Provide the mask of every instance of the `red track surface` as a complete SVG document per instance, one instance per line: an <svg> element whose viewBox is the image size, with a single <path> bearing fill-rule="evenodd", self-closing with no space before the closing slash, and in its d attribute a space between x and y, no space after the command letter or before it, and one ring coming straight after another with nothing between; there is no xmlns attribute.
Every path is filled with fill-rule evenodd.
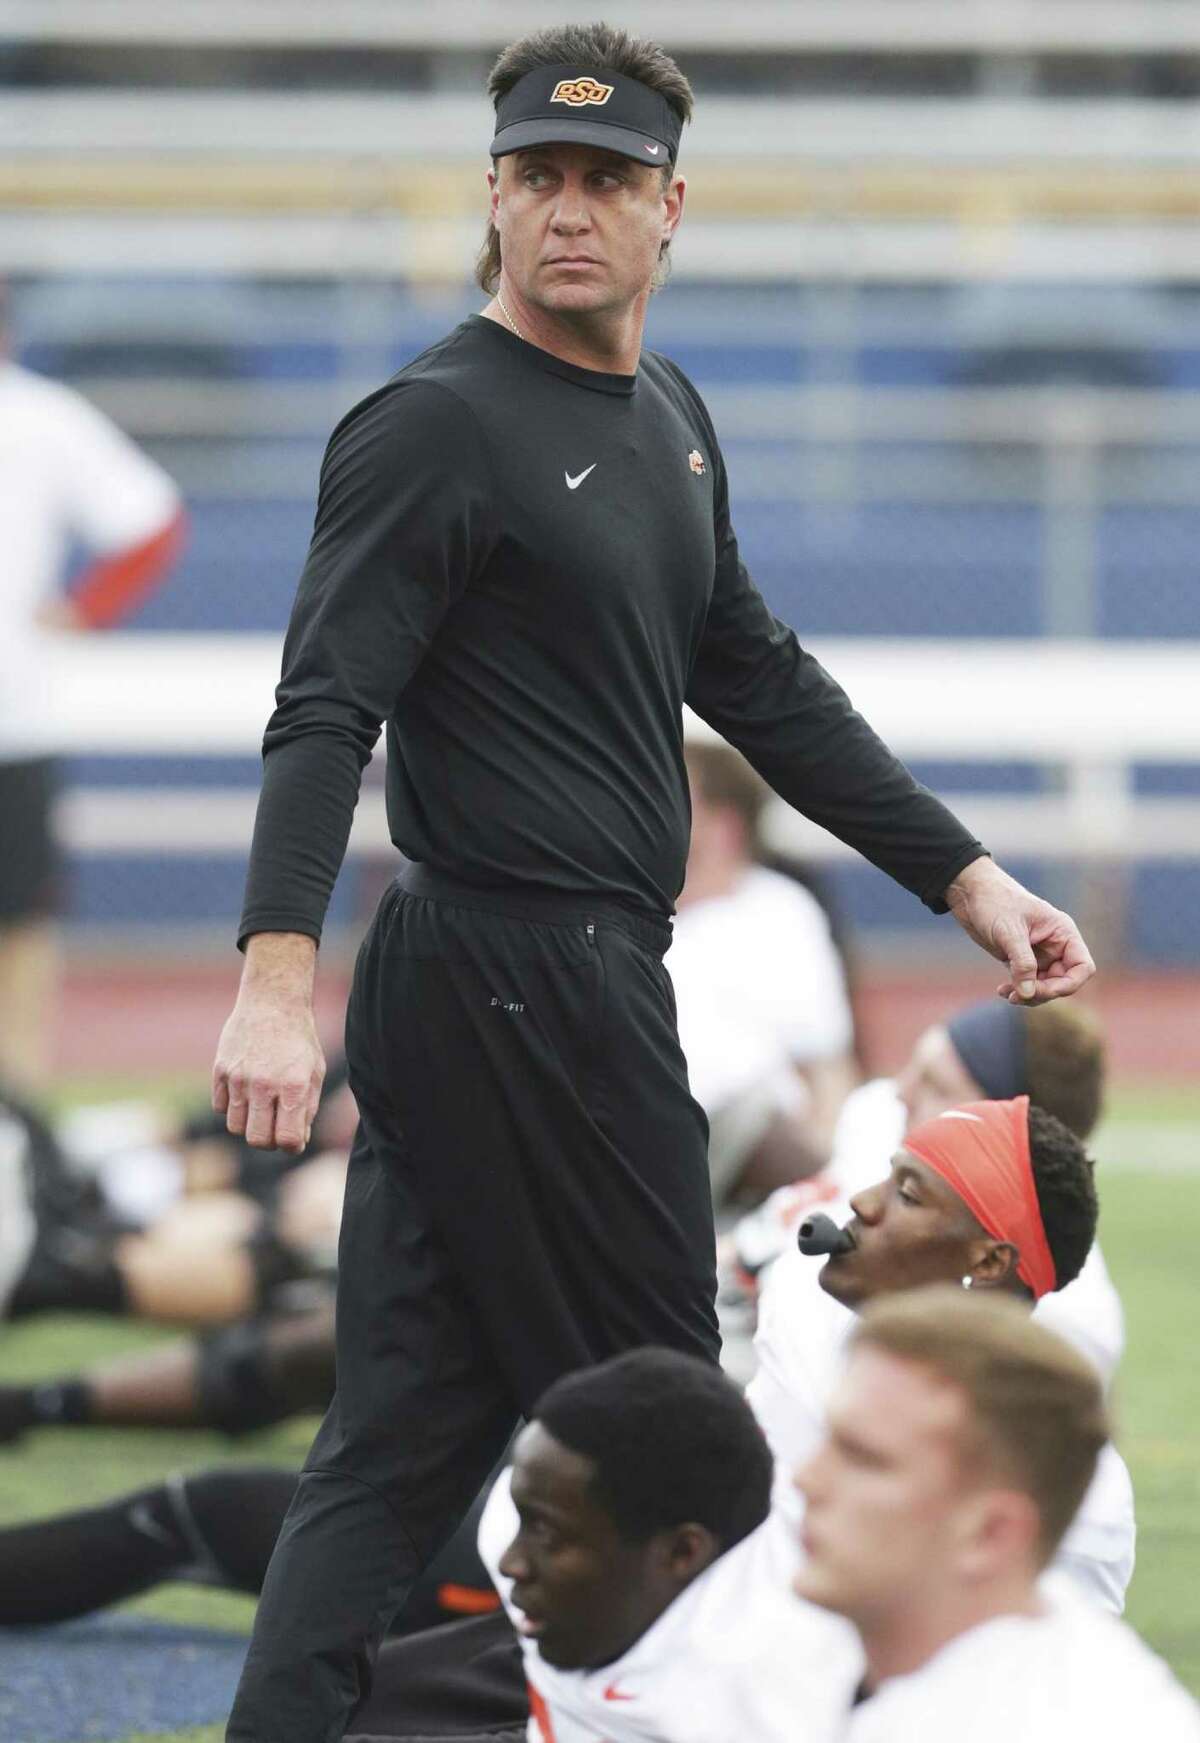
<svg viewBox="0 0 1200 1743"><path fill-rule="evenodd" d="M1080 998L1101 1016L1108 1039L1110 1070L1114 1078L1200 1080L1200 976L1168 973L1119 976L1107 971ZM981 976L878 978L863 985L859 1001L859 1018L868 1063L874 1069L891 1070L900 1062L921 1030L962 1004L988 996L991 989L987 968Z"/></svg>
<svg viewBox="0 0 1200 1743"><path fill-rule="evenodd" d="M236 992L238 962L225 965L76 966L69 975L64 994L57 1063L62 1074L107 1073L137 1075L184 1071L207 1072L218 1035ZM1109 1034L1112 1074L1122 1077L1195 1080L1200 1074L1200 977L1176 975L1115 976L1107 973L1086 1000L1102 1014ZM918 1032L957 1005L987 995L991 984L986 968L981 975L878 975L862 980L857 1002L868 1061L873 1071L892 1069L904 1056ZM337 1044L348 979L327 969L318 984L318 1012L327 1044Z"/></svg>

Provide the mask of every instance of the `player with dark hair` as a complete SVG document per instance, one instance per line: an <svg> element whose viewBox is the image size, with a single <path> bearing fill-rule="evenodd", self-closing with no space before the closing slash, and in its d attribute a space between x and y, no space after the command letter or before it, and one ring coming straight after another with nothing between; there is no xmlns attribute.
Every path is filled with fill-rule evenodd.
<svg viewBox="0 0 1200 1743"><path fill-rule="evenodd" d="M889 1178L853 1196L850 1248L831 1257L821 1271L821 1287L843 1305L856 1308L879 1291L883 1275L890 1291L941 1279L949 1250L960 1277L970 1276L972 1287L996 1287L1034 1300L1070 1283L1079 1273L1095 1236L1098 1208L1091 1161L1079 1140L1051 1115L1022 1098L1010 1102L975 1102L946 1112L908 1133L893 1160ZM1023 1176L1028 1182L1022 1197L993 1202L987 1188L993 1175L1002 1192L1004 1159L1014 1153L1023 1159ZM979 1137L979 1150L966 1161L958 1156L968 1137ZM904 1218L900 1207L927 1212L924 1217ZM1030 1249L1037 1247L1041 1263L1035 1271Z"/></svg>
<svg viewBox="0 0 1200 1743"><path fill-rule="evenodd" d="M1098 1210L1091 1161L1079 1140L1052 1116L1022 1097L1007 1101L979 1101L948 1110L906 1134L886 1178L852 1196L846 1228L826 1243L824 1264L794 1247L769 1268L762 1291L755 1347L759 1365L747 1393L782 1466L792 1470L807 1456L821 1431L823 1414L859 1310L872 1300L938 1282L1011 1296L1040 1315L1078 1273L1094 1240ZM1135 1535L1132 1492L1127 1469L1109 1444L1079 1518L1064 1543L1058 1564L1092 1600L1119 1613L1132 1572Z"/></svg>
<svg viewBox="0 0 1200 1743"><path fill-rule="evenodd" d="M663 959L687 850L688 800L681 733L685 702L743 753L777 792L863 853L1006 965L1002 995L1034 1002L1073 993L1094 970L1074 922L1015 884L881 743L836 684L770 614L739 559L721 448L703 402L676 365L641 348L647 305L685 204L677 157L691 94L669 55L603 25L544 30L505 51L496 67L489 212L500 259L493 300L347 415L333 435L322 469L314 533L285 645L240 929L247 962L213 1068L214 1104L252 1145L297 1149L306 1141L324 1070L310 1007L317 946L364 768L386 720L389 830L410 865L384 896L360 954L347 1014L347 1060L361 1119L348 1177L339 1272L337 1394L314 1446L269 1573L229 1733L239 1743L336 1738L368 1675L372 1644L474 1495L521 1415L559 1374L651 1342L717 1361L714 1262L703 1114L690 1096Z"/></svg>
<svg viewBox="0 0 1200 1743"><path fill-rule="evenodd" d="M992 1000L972 1003L922 1031L896 1077L876 1079L852 1092L839 1119L831 1165L820 1174L781 1190L742 1221L724 1244L722 1286L723 1322L736 1312L744 1319L760 1273L794 1242L797 1226L810 1211L844 1204L861 1188L876 1184L907 1131L960 1104L985 1098L1002 1100L1024 1095L1085 1141L1096 1124L1103 1102L1105 1067L1104 1034L1093 1014L1072 1001L1025 1010ZM1084 1350L1110 1380L1124 1349L1124 1313L1097 1241L1075 1280L1046 1299L1044 1318Z"/></svg>
<svg viewBox="0 0 1200 1743"><path fill-rule="evenodd" d="M588 1492L608 1511L619 1534L631 1543L645 1543L653 1534L692 1519L705 1527L723 1551L735 1545L766 1516L771 1484L771 1459L762 1433L737 1392L717 1369L680 1359L667 1351L645 1350L622 1357L557 1381L537 1404L537 1421L544 1432L593 1465Z"/></svg>
<svg viewBox="0 0 1200 1743"><path fill-rule="evenodd" d="M726 1743L731 1736L763 1736L762 1709L800 1704L812 1723L839 1685L826 1656L842 1632L815 1624L780 1653L779 1631L788 1626L786 1571L791 1554L787 1521L770 1511L772 1462L760 1429L737 1388L715 1369L675 1352L644 1349L572 1376L549 1389L516 1445L513 1468L499 1479L482 1517L479 1547L520 1637L534 1720L530 1736L657 1739L657 1743Z"/></svg>

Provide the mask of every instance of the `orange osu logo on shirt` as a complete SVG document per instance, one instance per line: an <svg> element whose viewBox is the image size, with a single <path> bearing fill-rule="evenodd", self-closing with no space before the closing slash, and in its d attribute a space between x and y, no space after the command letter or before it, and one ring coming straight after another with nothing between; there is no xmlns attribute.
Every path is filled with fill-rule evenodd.
<svg viewBox="0 0 1200 1743"><path fill-rule="evenodd" d="M589 76L559 81L549 101L566 103L573 106L581 106L586 104L605 105L614 91L614 86L602 84Z"/></svg>
<svg viewBox="0 0 1200 1743"><path fill-rule="evenodd" d="M693 449L688 456L688 462L691 469L697 476L703 475L706 470L705 461L698 449Z"/></svg>

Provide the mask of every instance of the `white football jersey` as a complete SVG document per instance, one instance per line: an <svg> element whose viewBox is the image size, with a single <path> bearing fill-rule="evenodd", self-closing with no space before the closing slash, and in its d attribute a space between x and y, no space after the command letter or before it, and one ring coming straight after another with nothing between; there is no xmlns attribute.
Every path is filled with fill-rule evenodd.
<svg viewBox="0 0 1200 1743"><path fill-rule="evenodd" d="M1158 1743L1200 1743L1200 1712L1166 1667L1126 1625L1069 1596L1047 1596L1047 1613L1040 1618L1004 1617L977 1627L948 1644L917 1672L885 1681L877 1693L852 1711L841 1734L844 1743L996 1743L1062 1743L1067 1739L1098 1743L1127 1743L1140 1737Z"/></svg>
<svg viewBox="0 0 1200 1743"><path fill-rule="evenodd" d="M724 1554L695 1579L625 1654L596 1671L561 1670L543 1661L535 1640L519 1637L532 1701L528 1743L729 1743L744 1737L759 1743L830 1743L839 1731L862 1672L861 1649L849 1624L796 1598L789 1587L797 1556L793 1522L777 1511L752 1534ZM499 1561L518 1528L506 1471L495 1484L479 1526L479 1552L515 1625L522 1617L511 1601L512 1582L499 1573Z"/></svg>
<svg viewBox="0 0 1200 1743"><path fill-rule="evenodd" d="M682 907L674 919L672 943L664 959L676 993L679 1033L693 1094L709 1112L775 1069L838 1055L851 1045L853 1026L844 974L824 910L808 890L791 878L762 866L751 866L731 894Z"/></svg>
<svg viewBox="0 0 1200 1743"><path fill-rule="evenodd" d="M784 1475L789 1475L810 1456L823 1437L827 1402L841 1372L854 1315L821 1288L818 1278L824 1260L802 1256L794 1247L769 1268L761 1285L755 1351L759 1365L746 1393ZM1125 1463L1110 1442L1103 1451L1092 1483L1054 1563L1091 1601L1119 1615L1134 1566L1136 1535L1132 1486ZM846 1214L835 1206L830 1213L839 1221Z"/></svg>
<svg viewBox="0 0 1200 1743"><path fill-rule="evenodd" d="M49 666L50 639L36 624L38 609L53 598L74 544L98 554L114 553L152 537L172 520L179 507L179 493L164 471L97 410L72 389L0 359L0 525L5 529L0 567L0 759L12 760L45 754L55 748Z"/></svg>

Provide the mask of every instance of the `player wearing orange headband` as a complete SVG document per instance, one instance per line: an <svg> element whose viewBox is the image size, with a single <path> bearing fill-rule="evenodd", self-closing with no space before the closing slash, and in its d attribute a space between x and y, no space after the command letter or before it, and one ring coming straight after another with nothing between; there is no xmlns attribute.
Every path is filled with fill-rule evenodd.
<svg viewBox="0 0 1200 1743"><path fill-rule="evenodd" d="M1087 1012L1062 1003L1029 1013L991 1000L969 1005L923 1033L896 1079L877 1079L852 1092L839 1119L832 1163L823 1173L782 1189L740 1222L725 1247L721 1297L723 1331L734 1335L753 1313L761 1273L794 1243L800 1223L813 1211L848 1216L850 1198L879 1181L907 1132L929 1123L938 1113L979 1100L1005 1101L1024 1096L1059 1119L1085 1143L1099 1118L1104 1086L1104 1035ZM1124 1351L1125 1331L1121 1302L1096 1241L1078 1277L1046 1300L1045 1316L1051 1328L1075 1344L1110 1383Z"/></svg>
<svg viewBox="0 0 1200 1743"><path fill-rule="evenodd" d="M759 1367L747 1393L783 1470L793 1470L808 1457L820 1438L827 1401L839 1375L856 1310L880 1296L939 1282L1011 1294L1031 1306L1076 1277L1094 1240L1098 1210L1090 1160L1076 1136L1023 1096L1011 1100L972 1102L941 1114L907 1134L885 1179L853 1196L844 1229L849 1245L823 1262L791 1250L771 1266L762 1289L755 1349ZM1119 1613L1132 1571L1134 1540L1132 1488L1123 1461L1110 1445L1057 1561L1094 1600Z"/></svg>
<svg viewBox="0 0 1200 1743"><path fill-rule="evenodd" d="M1036 1300L1075 1279L1096 1234L1097 1206L1091 1163L1079 1141L1059 1121L1023 1096L1007 1101L976 1101L942 1113L908 1133L893 1160L889 1178L855 1195L850 1202L854 1215L845 1229L854 1246L828 1260L820 1275L821 1286L843 1305L855 1308L876 1292L962 1278L972 1287L994 1287L1025 1294Z"/></svg>

